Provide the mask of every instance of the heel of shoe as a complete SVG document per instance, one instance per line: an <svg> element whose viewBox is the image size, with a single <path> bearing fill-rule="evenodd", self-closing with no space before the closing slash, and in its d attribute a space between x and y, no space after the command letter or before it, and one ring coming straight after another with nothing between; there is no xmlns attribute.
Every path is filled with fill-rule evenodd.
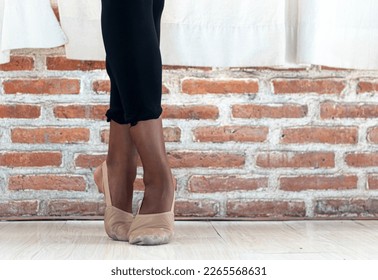
<svg viewBox="0 0 378 280"><path fill-rule="evenodd" d="M108 174L106 160L97 168L101 168L102 177L102 181L101 181L105 199L106 205L104 216L104 224L105 230L108 236L113 239L119 241L128 241L128 233L132 222L134 217L132 213L129 213L113 206L111 200L108 179ZM98 190L100 191L99 187L96 182Z"/></svg>

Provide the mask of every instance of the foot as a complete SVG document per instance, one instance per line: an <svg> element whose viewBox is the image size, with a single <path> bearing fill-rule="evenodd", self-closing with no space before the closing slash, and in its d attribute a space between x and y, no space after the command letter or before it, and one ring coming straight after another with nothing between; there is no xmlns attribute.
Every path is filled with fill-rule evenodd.
<svg viewBox="0 0 378 280"><path fill-rule="evenodd" d="M138 214L150 214L161 213L170 211L172 206L174 197L175 187L172 177L170 179L158 185L145 185L144 195L141 207Z"/></svg>
<svg viewBox="0 0 378 280"><path fill-rule="evenodd" d="M117 165L107 163L108 173L109 187L112 205L117 208L127 212L132 213L132 204L133 184L135 180L136 176L136 170L130 170L125 172L124 165L119 164ZM98 186L99 192L104 193L102 182L102 173L101 166L98 166L94 172L94 180L97 186Z"/></svg>

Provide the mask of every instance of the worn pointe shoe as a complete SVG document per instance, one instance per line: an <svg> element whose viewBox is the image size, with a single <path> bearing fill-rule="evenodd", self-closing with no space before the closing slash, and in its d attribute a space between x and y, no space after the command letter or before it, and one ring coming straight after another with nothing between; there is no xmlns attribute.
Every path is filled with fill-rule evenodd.
<svg viewBox="0 0 378 280"><path fill-rule="evenodd" d="M154 214L139 214L139 210L132 223L129 233L129 243L137 245L159 245L169 243L172 238L174 234L174 210L175 196L174 194L171 210L167 212L160 213Z"/></svg>
<svg viewBox="0 0 378 280"><path fill-rule="evenodd" d="M110 193L108 181L108 174L106 160L101 165L96 168L101 168L102 176L102 189L103 189L106 202L106 205L104 217L104 222L105 230L109 237L115 240L122 241L128 241L128 234L131 224L133 220L133 216L132 213L129 213L113 206L112 206ZM100 189L96 182L99 192Z"/></svg>

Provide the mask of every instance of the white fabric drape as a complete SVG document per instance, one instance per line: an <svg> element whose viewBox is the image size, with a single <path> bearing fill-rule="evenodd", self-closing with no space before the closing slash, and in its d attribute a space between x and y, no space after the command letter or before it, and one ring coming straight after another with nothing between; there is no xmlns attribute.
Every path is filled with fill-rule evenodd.
<svg viewBox="0 0 378 280"><path fill-rule="evenodd" d="M2 0L0 6L0 28L1 33L0 48L3 58L3 63L9 61L9 50L24 48L50 48L60 46L67 43L67 38L60 26L55 16L51 7L50 0Z"/></svg>
<svg viewBox="0 0 378 280"><path fill-rule="evenodd" d="M297 61L308 63L349 68L378 69L378 0L299 0L298 19L298 44Z"/></svg>
<svg viewBox="0 0 378 280"><path fill-rule="evenodd" d="M8 63L10 59L10 54L9 50L3 50L1 49L2 43L2 35L4 14L5 0L0 0L0 64L4 63Z"/></svg>
<svg viewBox="0 0 378 280"><path fill-rule="evenodd" d="M315 64L346 68L378 69L378 0L231 0L166 0L161 25L161 50L163 63L167 65L212 66L226 67L231 66L287 66ZM92 59L104 59L104 52L101 40L97 37L89 42L83 33L92 34L94 29L98 29L94 34L99 34L100 0L60 0L62 22L65 32L69 34L70 43L67 47L67 54L69 58L82 59L88 55L88 45L92 47L90 52L97 54ZM88 32L83 31L83 27L88 28ZM92 16L89 21L87 13Z"/></svg>
<svg viewBox="0 0 378 280"><path fill-rule="evenodd" d="M168 65L211 66L225 67L234 66L289 66L314 64L345 68L366 69L378 69L378 0L232 0L166 0L161 25L161 49L163 64ZM101 0L58 0L62 28L70 40L66 47L67 58L76 59L104 60L105 56L100 27ZM34 0L4 0L7 1L26 2ZM31 29L27 32L35 32Z"/></svg>
<svg viewBox="0 0 378 280"><path fill-rule="evenodd" d="M100 19L101 15L101 0L58 0L60 18L62 27L70 40L66 46L66 54L68 58L88 60L105 60L105 51L102 38L101 29L101 23Z"/></svg>

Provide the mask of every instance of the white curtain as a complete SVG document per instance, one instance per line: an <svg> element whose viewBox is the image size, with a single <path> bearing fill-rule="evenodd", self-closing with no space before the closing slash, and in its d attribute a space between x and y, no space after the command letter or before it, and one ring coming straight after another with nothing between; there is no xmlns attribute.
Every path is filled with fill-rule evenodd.
<svg viewBox="0 0 378 280"><path fill-rule="evenodd" d="M105 60L105 51L102 38L101 29L101 23L100 19L101 15L101 0L58 0L60 18L62 27L69 39L69 41L66 45L66 54L68 58L87 60Z"/></svg>
<svg viewBox="0 0 378 280"><path fill-rule="evenodd" d="M287 66L293 64L315 64L346 68L378 69L378 0L235 0L167 0L162 25L162 53L166 64L178 64L200 66Z"/></svg>
<svg viewBox="0 0 378 280"><path fill-rule="evenodd" d="M67 39L56 18L51 7L50 0L0 0L0 59L2 63L9 62L9 50L24 48L50 48L60 46L67 43Z"/></svg>
<svg viewBox="0 0 378 280"><path fill-rule="evenodd" d="M314 64L345 68L366 69L378 69L378 0L166 0L161 25L161 48L163 64L168 65L211 66L219 67L240 66L290 66ZM104 60L105 56L102 40L100 22L101 0L58 0L62 27L69 40L66 46L67 58L78 59ZM29 2L45 0L0 0L7 2L17 1ZM12 30L11 25L5 28ZM28 32L36 32L28 28ZM51 34L45 33L45 37Z"/></svg>

